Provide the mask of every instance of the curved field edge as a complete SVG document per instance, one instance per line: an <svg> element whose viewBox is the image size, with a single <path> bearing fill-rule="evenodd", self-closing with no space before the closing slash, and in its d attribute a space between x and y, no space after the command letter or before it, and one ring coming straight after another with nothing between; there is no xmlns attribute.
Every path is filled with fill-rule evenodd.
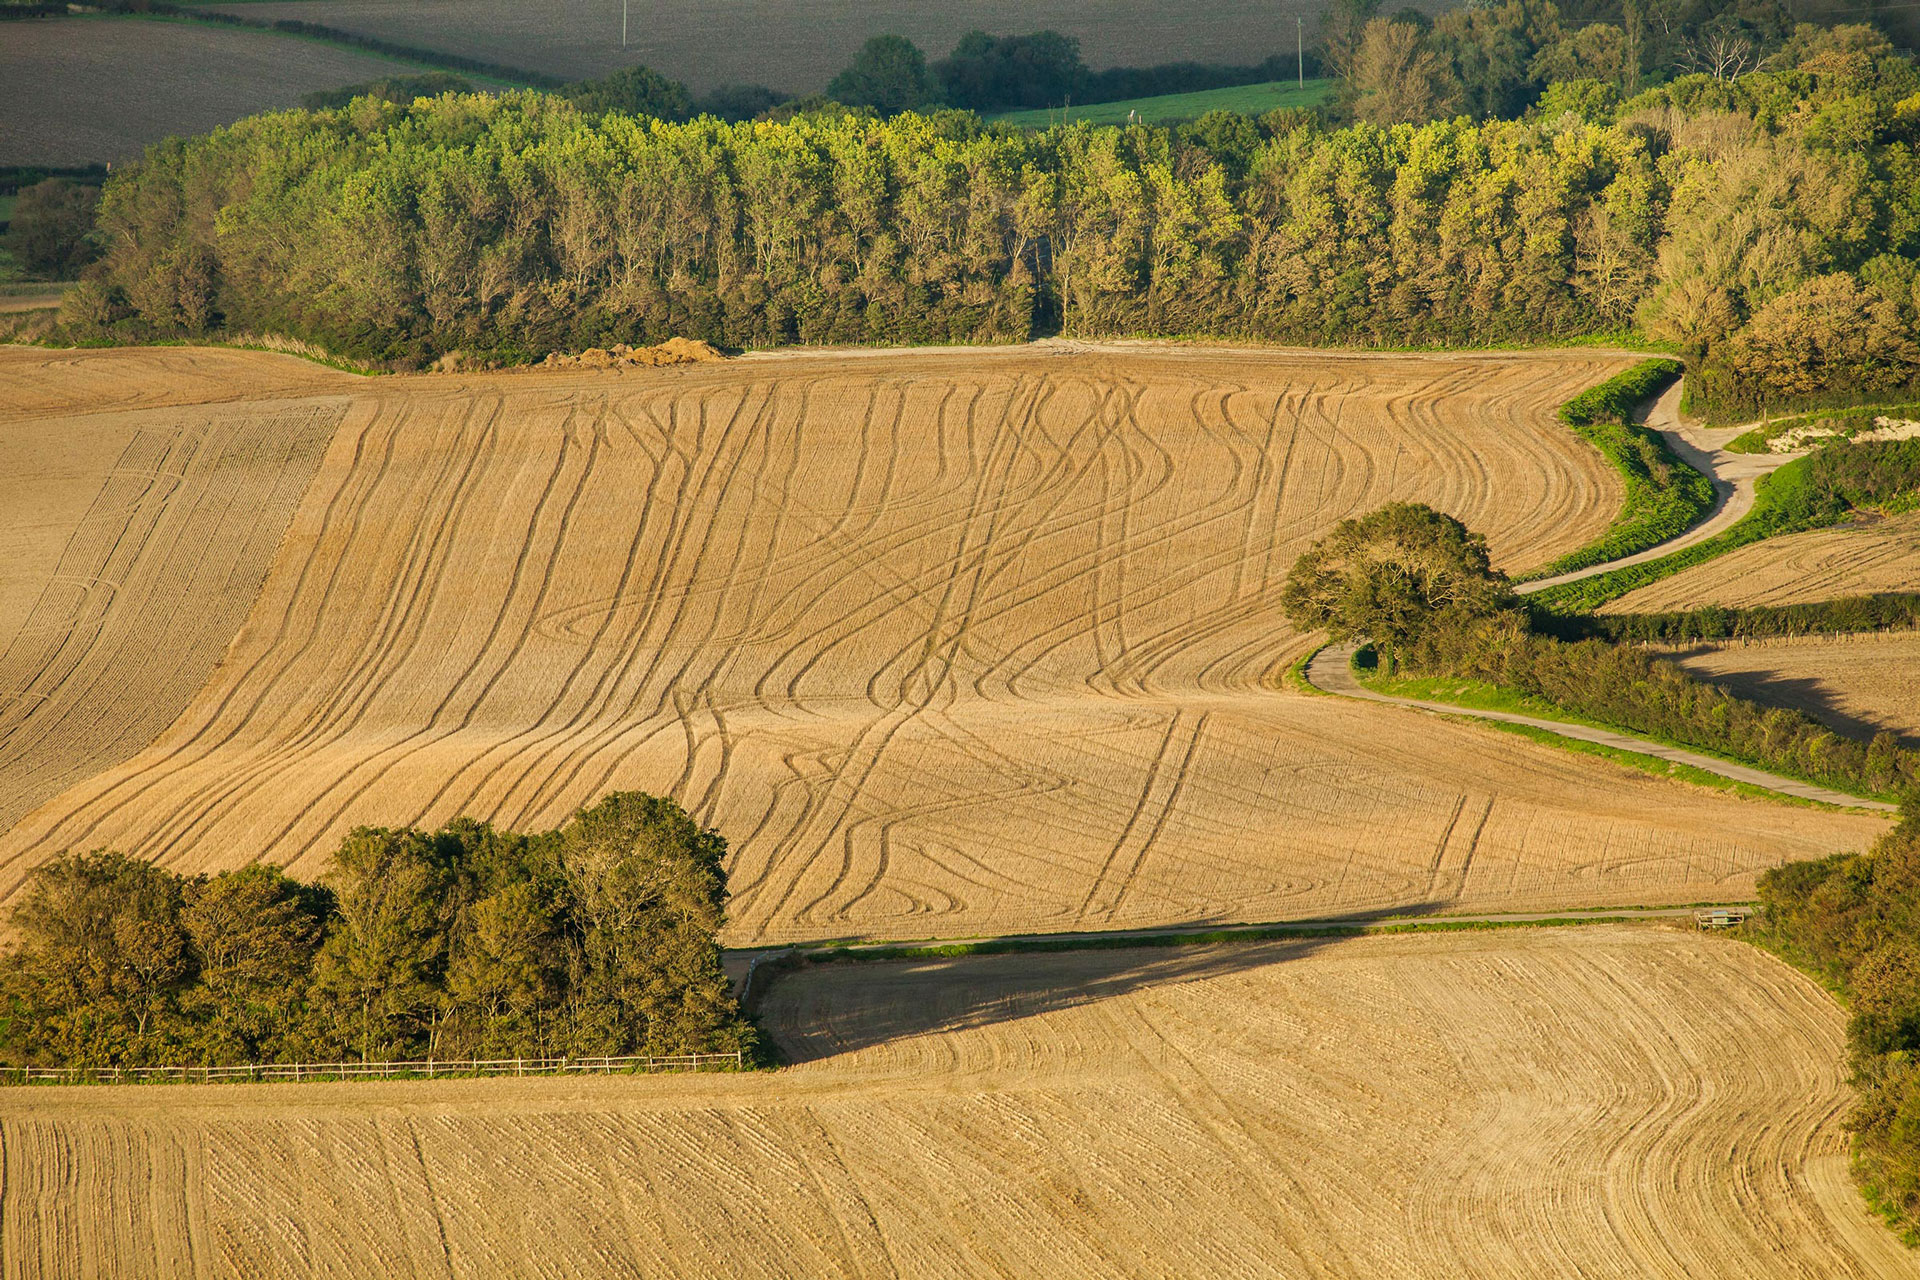
<svg viewBox="0 0 1920 1280"><path fill-rule="evenodd" d="M1684 534L1706 517L1716 501L1712 480L1676 456L1660 433L1634 421L1634 414L1685 373L1678 359L1651 358L1578 394L1558 408L1559 421L1594 447L1621 476L1624 492L1621 511L1603 536L1513 580L1523 582L1573 572L1642 552Z"/></svg>
<svg viewBox="0 0 1920 1280"><path fill-rule="evenodd" d="M811 968L770 991L764 1019L796 1065L772 1075L194 1088L172 1087L6 1090L0 1220L9 1263L55 1280L83 1274L471 1276L545 1271L802 1276L1275 1273L1513 1278L1566 1274L1878 1277L1910 1274L1911 1262L1845 1186L1840 1020L1831 1000L1800 974L1747 946L1690 932L1592 925L1587 928L1298 940L1244 946L973 957Z"/></svg>

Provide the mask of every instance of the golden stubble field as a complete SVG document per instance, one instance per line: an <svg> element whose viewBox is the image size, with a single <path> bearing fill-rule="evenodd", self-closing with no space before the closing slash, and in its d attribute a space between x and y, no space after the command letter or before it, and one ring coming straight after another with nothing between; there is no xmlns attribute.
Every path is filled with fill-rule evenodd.
<svg viewBox="0 0 1920 1280"><path fill-rule="evenodd" d="M1678 649L1671 655L1696 676L1724 684L1735 691L1774 704L1798 708L1855 737L1891 732L1911 743L1920 743L1920 633L1905 631L1716 645L1704 644Z"/></svg>
<svg viewBox="0 0 1920 1280"><path fill-rule="evenodd" d="M1781 536L1745 546L1641 588L1602 608L1604 614L1696 609L1713 604L1731 608L1816 602L1851 595L1920 590L1920 512L1885 518L1869 518L1843 526Z"/></svg>
<svg viewBox="0 0 1920 1280"><path fill-rule="evenodd" d="M845 936L936 936L1314 916L1384 908L1514 908L1683 901L1744 895L1765 866L1867 843L1880 821L1699 791L1484 729L1289 691L1280 677L1305 644L1278 616L1278 590L1295 555L1337 520L1399 497L1433 501L1488 532L1501 563L1518 568L1549 558L1601 530L1619 494L1597 457L1552 421L1552 406L1626 362L1610 353L1420 357L1046 347L945 353L794 355L648 373L354 379L262 354L110 352L7 379L9 438L78 442L19 469L18 484L66 466L67 498L23 535L47 623L0 654L0 688L47 690L10 703L4 774L28 812L0 841L0 890L60 849L111 846L191 871L268 858L313 876L351 825L443 822L461 813L539 829L616 787L670 793L732 842L730 945ZM66 776L80 730L50 718L72 685L41 660L65 652L92 689L155 688L84 715L96 771L53 795L35 780ZM166 422L185 440L235 440L207 464L241 499L183 465L125 464L127 448L162 448ZM143 468L182 477L149 524L141 502L83 504L89 467L106 491ZM269 542L279 547L243 623L229 607ZM136 704L157 740L139 750L122 726ZM300 446L336 421L317 469ZM212 511L247 536L205 537ZM112 584L71 603L70 578ZM234 567L181 579L179 560Z"/></svg>
<svg viewBox="0 0 1920 1280"><path fill-rule="evenodd" d="M770 992L764 1021L797 1064L773 1075L598 1080L0 1090L0 1276L663 1276L1336 1275L1358 1277L1910 1277L1914 1264L1847 1184L1841 1014L1814 984L1745 944L1659 928L1586 928L831 966L784 977Z"/></svg>

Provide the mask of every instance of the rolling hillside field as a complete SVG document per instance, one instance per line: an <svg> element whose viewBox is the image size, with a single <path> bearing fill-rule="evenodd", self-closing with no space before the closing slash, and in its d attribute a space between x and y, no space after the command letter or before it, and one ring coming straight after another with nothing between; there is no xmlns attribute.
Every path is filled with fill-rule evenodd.
<svg viewBox="0 0 1920 1280"><path fill-rule="evenodd" d="M930 61L945 56L970 29L1006 36L1050 29L1078 38L1090 67L1139 66L1178 61L1245 65L1294 48L1296 15L1305 18L1308 42L1316 38L1320 8L1302 3L1267 5L1228 0L1176 7L1139 0L1104 0L1095 7L1069 0L968 0L940 6L903 6L879 0L837 0L798 6L767 0L718 0L674 7L634 3L628 10L628 45L621 48L621 6L601 0L556 0L533 8L507 0L252 0L243 4L205 6L268 20L291 18L574 79L601 75L638 62L702 91L724 84L757 82L795 95L819 92L871 35L898 33L918 43Z"/></svg>
<svg viewBox="0 0 1920 1280"><path fill-rule="evenodd" d="M771 989L763 1019L796 1065L770 1075L330 1085L0 1089L0 1273L10 1277L654 1275L877 1277L1342 1275L1532 1280L1542 1276L1910 1277L1914 1263L1846 1184L1841 1013L1813 983L1747 945L1661 928L1584 928L829 966L785 977Z"/></svg>
<svg viewBox="0 0 1920 1280"><path fill-rule="evenodd" d="M138 159L144 147L168 136L202 133L262 111L298 106L306 93L420 70L414 65L362 51L272 33L157 20L105 17L71 17L5 22L0 57L0 166L118 164Z"/></svg>
<svg viewBox="0 0 1920 1280"><path fill-rule="evenodd" d="M729 945L852 936L890 938L1295 918L1374 909L1495 909L1698 901L1745 895L1766 866L1868 842L1880 820L1696 790L1489 731L1291 691L1281 675L1307 644L1281 621L1277 593L1294 556L1338 519L1397 497L1438 502L1490 534L1497 560L1516 569L1548 560L1604 528L1620 491L1598 456L1553 421L1553 406L1632 359L1609 353L1386 357L1117 346L904 353L806 353L671 370L353 379L276 356L157 351L46 357L7 382L22 431L75 443L61 512L33 521L42 550L10 592L46 620L0 656L5 688L35 689L45 653L82 654L112 679L146 679L154 651L214 666L196 693L175 673L140 725L155 741L127 755L128 729L59 795L22 787L33 808L0 839L4 888L57 851L110 846L187 871L269 859L311 877L353 825L437 824L463 814L539 830L615 788L669 794L731 841ZM126 438L165 452L158 421L186 433L261 430L281 447L338 423L286 528L253 519L248 549L278 544L250 612L199 607L199 592L245 593L235 574L178 578L169 567L203 548L190 513L99 499L143 468L186 477L175 503L200 502L192 468L126 463ZM68 768L69 734L15 734L7 776L31 782ZM275 511L300 460L255 449L232 463ZM191 396L197 385L222 408L102 414L104 398ZM75 607L74 578L115 587L106 604ZM111 550L137 538L141 553L123 577ZM231 376L201 383L199 368L225 361Z"/></svg>
<svg viewBox="0 0 1920 1280"><path fill-rule="evenodd" d="M1748 545L1638 589L1602 608L1601 613L1629 613L1692 609L1712 605L1734 608L1814 602L1850 595L1920 590L1920 512L1885 518L1873 518L1841 526L1781 536Z"/></svg>

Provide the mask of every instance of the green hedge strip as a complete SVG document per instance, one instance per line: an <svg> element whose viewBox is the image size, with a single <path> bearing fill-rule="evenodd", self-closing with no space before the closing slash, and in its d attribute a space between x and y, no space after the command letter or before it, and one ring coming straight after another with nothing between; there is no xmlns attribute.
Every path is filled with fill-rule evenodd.
<svg viewBox="0 0 1920 1280"><path fill-rule="evenodd" d="M1681 362L1665 358L1648 360L1568 400L1559 411L1561 421L1600 451L1622 477L1626 495L1619 517L1602 537L1519 579L1550 577L1635 554L1684 533L1711 510L1715 496L1710 479L1673 455L1659 432L1633 422L1633 412L1683 373Z"/></svg>

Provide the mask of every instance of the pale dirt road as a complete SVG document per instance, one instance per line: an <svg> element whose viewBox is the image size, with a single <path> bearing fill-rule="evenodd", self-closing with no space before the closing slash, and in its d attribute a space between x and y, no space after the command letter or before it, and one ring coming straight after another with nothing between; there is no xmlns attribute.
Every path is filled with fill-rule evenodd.
<svg viewBox="0 0 1920 1280"><path fill-rule="evenodd" d="M351 825L438 823L464 813L537 830L618 786L673 795L731 840L732 946L849 937L956 936L1301 918L1395 907L1487 911L1743 899L1767 866L1868 843L1881 823L1706 794L1508 738L1279 689L1279 674L1307 642L1281 623L1277 595L1294 555L1338 520L1395 498L1434 501L1487 531L1502 564L1538 563L1603 529L1619 495L1604 463L1553 420L1553 406L1632 360L1618 353L1418 355L1048 347L924 353L820 353L645 373L353 379L264 354L151 351L60 355L8 382L20 413L64 439L74 415L247 394L255 415L344 386L350 402L251 607L206 683L151 746L48 799L0 838L6 884L57 850L110 845L190 871L268 858L313 876Z"/></svg>
<svg viewBox="0 0 1920 1280"><path fill-rule="evenodd" d="M1648 408L1641 421L1661 432L1679 459L1711 478L1717 500L1704 518L1684 533L1638 553L1564 574L1517 584L1515 590L1523 595L1663 557L1719 535L1753 510L1759 479L1805 453L1751 454L1726 452L1725 446L1749 427L1709 428L1685 421L1680 414L1683 382L1677 381Z"/></svg>
<svg viewBox="0 0 1920 1280"><path fill-rule="evenodd" d="M1666 928L1614 926L824 966L785 978L770 991L765 1022L797 1064L772 1075L537 1081L0 1090L0 1275L14 1277L676 1275L836 1277L1138 1276L1537 1277L1898 1277L1916 1266L1846 1184L1841 1013L1814 984L1746 944Z"/></svg>

